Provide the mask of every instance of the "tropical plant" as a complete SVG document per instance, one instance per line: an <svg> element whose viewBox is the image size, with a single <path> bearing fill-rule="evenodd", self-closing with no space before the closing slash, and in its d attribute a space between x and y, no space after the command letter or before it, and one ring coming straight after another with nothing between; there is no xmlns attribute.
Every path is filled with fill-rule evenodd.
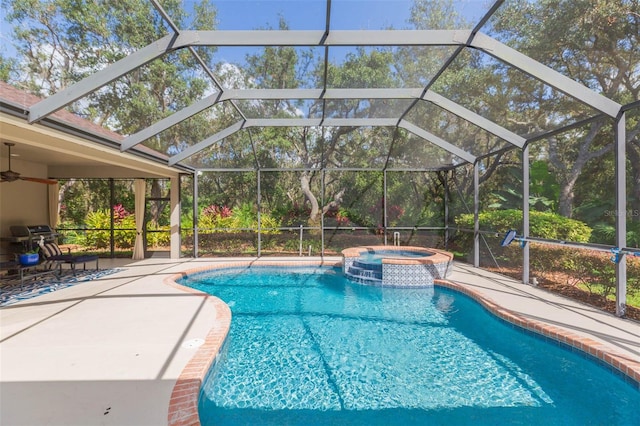
<svg viewBox="0 0 640 426"><path fill-rule="evenodd" d="M86 228L85 244L97 248L106 248L110 247L111 235L111 212L108 210L98 210L88 214L85 222ZM136 230L135 217L124 209L121 205L117 205L112 208L114 215L114 244L119 248L132 248L135 242Z"/></svg>
<svg viewBox="0 0 640 426"><path fill-rule="evenodd" d="M539 211L548 211L552 212L556 210L559 189L554 177L549 171L547 163L543 161L534 161L530 167L530 187L529 204L530 208ZM489 196L493 201L487 207L494 209L507 209L520 208L523 204L523 185L522 172L520 167L503 167L500 174L506 174L506 179L502 179L502 184L501 188L494 190Z"/></svg>
<svg viewBox="0 0 640 426"><path fill-rule="evenodd" d="M614 225L600 223L593 227L593 233L591 239L594 242L602 244L616 245L615 239L616 237L616 229ZM640 247L640 222L627 222L626 245L628 247Z"/></svg>

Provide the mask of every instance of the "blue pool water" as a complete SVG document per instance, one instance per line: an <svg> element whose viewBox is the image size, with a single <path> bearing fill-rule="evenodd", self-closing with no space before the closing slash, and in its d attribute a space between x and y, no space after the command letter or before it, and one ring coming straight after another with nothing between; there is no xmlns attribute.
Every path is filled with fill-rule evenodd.
<svg viewBox="0 0 640 426"><path fill-rule="evenodd" d="M387 257L402 258L413 259L426 257L433 255L430 253L419 252L404 250L377 250L373 252L367 252L363 253L359 256L359 260L364 262L377 263L381 263L383 258Z"/></svg>
<svg viewBox="0 0 640 426"><path fill-rule="evenodd" d="M444 288L408 289L362 286L344 279L338 269L328 268L301 269L252 268L226 270L187 277L181 283L215 295L225 301L233 311L231 329L220 359L203 384L199 406L202 425L487 425L510 424L533 425L640 425L640 390L602 366L577 354L512 327L491 315L470 298Z"/></svg>

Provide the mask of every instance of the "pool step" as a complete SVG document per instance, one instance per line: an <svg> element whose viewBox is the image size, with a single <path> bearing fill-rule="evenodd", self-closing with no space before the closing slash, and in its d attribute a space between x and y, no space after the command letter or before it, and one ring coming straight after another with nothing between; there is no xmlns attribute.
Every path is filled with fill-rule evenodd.
<svg viewBox="0 0 640 426"><path fill-rule="evenodd" d="M351 266L348 271L348 274L364 278L369 278L382 279L382 270L376 270L362 267L358 266Z"/></svg>
<svg viewBox="0 0 640 426"><path fill-rule="evenodd" d="M348 276L350 275L346 276L352 281L357 283L369 285L380 286L382 285L382 279L372 278L366 278L355 276Z"/></svg>
<svg viewBox="0 0 640 426"><path fill-rule="evenodd" d="M349 279L360 283L372 285L380 285L382 282L382 265L357 262L356 261L348 270L346 274Z"/></svg>
<svg viewBox="0 0 640 426"><path fill-rule="evenodd" d="M381 262L373 263L375 262L370 262L362 261L357 259L353 261L353 263L352 267L369 270L376 271L382 274L382 264Z"/></svg>

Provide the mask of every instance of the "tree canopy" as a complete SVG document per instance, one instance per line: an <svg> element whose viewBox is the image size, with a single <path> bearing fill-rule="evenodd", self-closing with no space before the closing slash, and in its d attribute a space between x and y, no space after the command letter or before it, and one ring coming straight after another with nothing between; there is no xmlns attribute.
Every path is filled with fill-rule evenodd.
<svg viewBox="0 0 640 426"><path fill-rule="evenodd" d="M599 206L600 212L613 198L613 119L478 49L443 46L355 46L325 60L324 55L341 49L287 46L253 48L231 61L217 55L216 47L177 49L109 83L69 107L74 113L128 136L223 89L365 88L426 88L531 141L532 163L545 165L545 182L553 183L553 190L539 187L534 196L545 197L534 205L567 216L611 223L611 218L595 217L585 206ZM442 196L442 171L464 163L458 156L400 127L345 126L339 127L294 126L245 128L206 147L184 162L196 168L246 170L224 184L214 172L201 175L205 203L221 201L220 191L230 191L224 198L238 205L257 195L253 170L271 170L272 203L308 204L310 222L317 223L320 214L360 199L355 192L378 185L379 176L359 181L348 173L323 173L327 170L414 170L419 178L395 181L389 186L398 200L401 194L422 194L425 205ZM16 58L0 57L0 77L41 96L51 95L171 33L172 29L149 1L135 0L97 2L82 0L2 0L12 27ZM640 8L638 0L542 0L533 2L504 2L481 28L484 33L598 93L626 106L640 100ZM521 193L518 177L519 151L503 140L426 99L250 99L221 101L142 143L171 156L249 118L376 118L399 117L475 156L481 156L482 206L518 207L514 192ZM414 0L404 27L414 29L472 28L478 23L464 14L449 0ZM216 2L205 0L193 3L188 11L180 0L164 0L161 5L178 29L214 30L219 26ZM630 207L640 211L640 114L637 107L627 113L627 146ZM471 165L463 165L453 172L461 197L470 197L472 185ZM281 14L276 22L266 22L262 29L287 31L292 24ZM566 131L539 138L543 133L586 120L591 120ZM421 173L430 169L433 174L427 179Z"/></svg>

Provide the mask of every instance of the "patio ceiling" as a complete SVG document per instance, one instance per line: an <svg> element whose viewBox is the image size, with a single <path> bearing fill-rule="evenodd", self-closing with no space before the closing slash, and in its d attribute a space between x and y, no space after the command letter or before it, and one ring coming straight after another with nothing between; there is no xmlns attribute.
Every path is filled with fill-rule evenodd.
<svg viewBox="0 0 640 426"><path fill-rule="evenodd" d="M465 55L480 52L487 61L500 61L513 70L541 82L547 90L586 106L585 113L567 120L568 125L602 116L617 117L622 106L545 65L515 50L483 31L491 32L491 19L507 1L497 1L493 3L453 1L454 11L474 23L467 27L439 29L389 29L384 13L413 4L405 1L312 1L303 3L314 14L299 12L299 3L288 1L256 2L255 14L260 13L259 7L270 7L287 20L291 29L281 30L248 29L237 19L227 18L224 12L231 2L210 2L218 8L219 29L195 31L189 28L180 28L158 0L150 0L154 8L166 25L167 34L154 42L140 47L122 59L107 66L75 84L29 107L29 122L35 123L101 89L124 76L156 60L166 60L175 52L187 49L201 68L195 71L207 77L210 85L209 94L183 108L178 108L159 121L130 134L122 134L121 151L133 150L140 144L158 149L168 157L166 165L204 169L209 148L230 140L226 146L232 146L237 135L248 132L255 164L260 165L256 153L260 149L251 138L251 129L286 127L299 128L372 128L383 127L402 131L448 153L454 160L450 165L474 163L477 159L505 149L522 148L532 136L519 133L477 111L449 98L443 85L438 93L433 87L457 61L464 61ZM324 74L313 87L239 87L229 82L221 73L230 67L221 66L223 59L214 66L202 59L202 49L216 48L218 53L228 48L245 56L256 49L282 47L312 49L323 64ZM346 56L334 59L341 54L346 55L358 48L385 51L407 48L435 49L441 62L421 76L422 85L400 84L401 87L360 87L355 80L349 87L330 81L328 70L331 66L344 61ZM428 114L446 114L500 141L483 151L426 126L420 118ZM215 107L221 108L210 116L212 121L220 121L206 138L165 145L156 143L163 132ZM295 113L278 109L265 117L254 110L265 102L287 100L302 106ZM367 106L360 117L341 113L340 106L347 102L357 102ZM363 17L351 15L353 23L344 15L355 7L371 24L363 30ZM392 158L394 145L390 135L386 156ZM186 1L183 12L188 15L196 13ZM547 132L557 132L558 128L550 124ZM374 104L386 105L372 113ZM255 11L247 6L246 13L251 15Z"/></svg>

